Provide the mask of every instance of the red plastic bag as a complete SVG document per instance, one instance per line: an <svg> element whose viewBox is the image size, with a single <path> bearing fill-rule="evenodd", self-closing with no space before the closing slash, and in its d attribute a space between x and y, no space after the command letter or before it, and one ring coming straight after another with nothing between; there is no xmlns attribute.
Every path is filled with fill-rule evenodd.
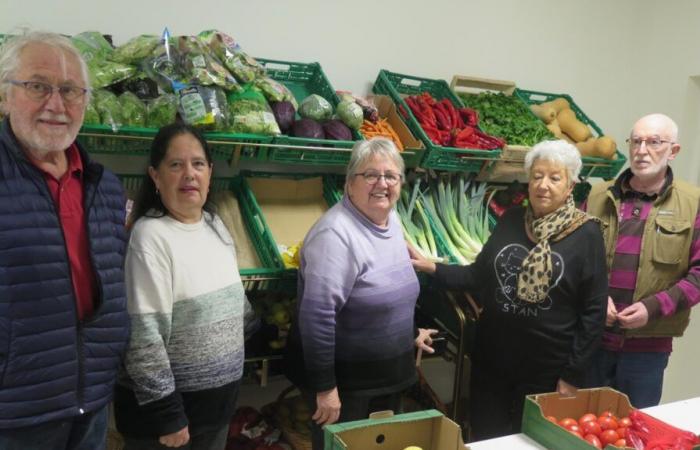
<svg viewBox="0 0 700 450"><path fill-rule="evenodd" d="M700 440L696 435L691 432L679 429L649 415L637 410L630 411L629 417L632 423L628 430L628 443L634 446L635 450L691 450L694 445L700 444Z"/></svg>

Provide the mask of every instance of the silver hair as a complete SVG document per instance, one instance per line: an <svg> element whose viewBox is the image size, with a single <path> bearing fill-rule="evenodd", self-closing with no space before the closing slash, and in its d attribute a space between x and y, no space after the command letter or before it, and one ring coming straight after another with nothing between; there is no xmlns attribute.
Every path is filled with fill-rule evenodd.
<svg viewBox="0 0 700 450"><path fill-rule="evenodd" d="M21 53L28 45L37 44L42 44L59 49L68 54L75 56L79 62L81 74L84 82L84 86L88 89L87 99L89 99L90 89L90 80L87 66L81 54L68 38L56 33L37 31L31 31L24 34L9 38L0 49L0 98L7 98L10 86L7 82L12 79L15 73L19 69L20 57Z"/></svg>
<svg viewBox="0 0 700 450"><path fill-rule="evenodd" d="M551 140L547 141L543 141L537 144L525 155L524 169L529 176L533 163L539 159L545 160L562 164L566 168L570 185L577 182L582 166L582 162L580 154L577 148L573 145L564 140Z"/></svg>
<svg viewBox="0 0 700 450"><path fill-rule="evenodd" d="M353 175L357 174L357 170L373 157L377 156L386 158L392 161L398 169L403 179L404 178L405 164L394 142L389 139L376 137L369 140L359 141L353 146L351 156L347 168L345 189L347 193L347 187Z"/></svg>

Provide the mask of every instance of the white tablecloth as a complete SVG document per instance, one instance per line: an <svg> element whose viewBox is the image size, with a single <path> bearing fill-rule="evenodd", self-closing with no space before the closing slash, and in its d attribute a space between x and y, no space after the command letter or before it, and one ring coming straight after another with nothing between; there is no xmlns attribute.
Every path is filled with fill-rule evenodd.
<svg viewBox="0 0 700 450"><path fill-rule="evenodd" d="M697 433L696 434L700 433L700 396L692 399L679 401L644 409L643 411L676 427ZM499 438L475 442L467 445L473 450L501 450L506 449L510 450L525 449L547 450L542 446L524 434L516 434Z"/></svg>

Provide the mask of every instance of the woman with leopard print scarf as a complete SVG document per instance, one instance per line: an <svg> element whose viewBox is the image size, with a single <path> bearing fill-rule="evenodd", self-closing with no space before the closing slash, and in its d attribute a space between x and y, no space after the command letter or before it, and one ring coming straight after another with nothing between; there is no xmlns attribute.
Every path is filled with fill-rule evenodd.
<svg viewBox="0 0 700 450"><path fill-rule="evenodd" d="M604 326L607 295L607 278L604 246L599 221L575 208L572 192L582 165L578 149L565 141L545 141L536 145L526 156L525 169L528 175L528 206L511 208L502 216L488 241L474 263L468 266L451 266L432 263L410 249L414 266L417 270L433 274L437 282L447 289L466 291L477 298L483 309L478 322L472 356L470 419L473 440L479 440L519 432L525 395L556 390L563 395L575 395L578 386L582 385L585 369L600 340Z"/></svg>

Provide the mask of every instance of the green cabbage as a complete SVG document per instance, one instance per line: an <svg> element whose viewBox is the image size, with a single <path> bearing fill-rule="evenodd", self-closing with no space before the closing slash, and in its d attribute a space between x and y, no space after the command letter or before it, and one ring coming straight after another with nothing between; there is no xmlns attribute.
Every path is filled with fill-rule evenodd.
<svg viewBox="0 0 700 450"><path fill-rule="evenodd" d="M358 130L361 126L364 119L363 110L354 100L344 100L339 103L336 109L336 113L342 122L352 129Z"/></svg>
<svg viewBox="0 0 700 450"><path fill-rule="evenodd" d="M309 118L319 121L325 120L331 118L333 111L332 105L327 100L321 96L316 94L312 94L304 99L299 106L298 111L302 117Z"/></svg>

